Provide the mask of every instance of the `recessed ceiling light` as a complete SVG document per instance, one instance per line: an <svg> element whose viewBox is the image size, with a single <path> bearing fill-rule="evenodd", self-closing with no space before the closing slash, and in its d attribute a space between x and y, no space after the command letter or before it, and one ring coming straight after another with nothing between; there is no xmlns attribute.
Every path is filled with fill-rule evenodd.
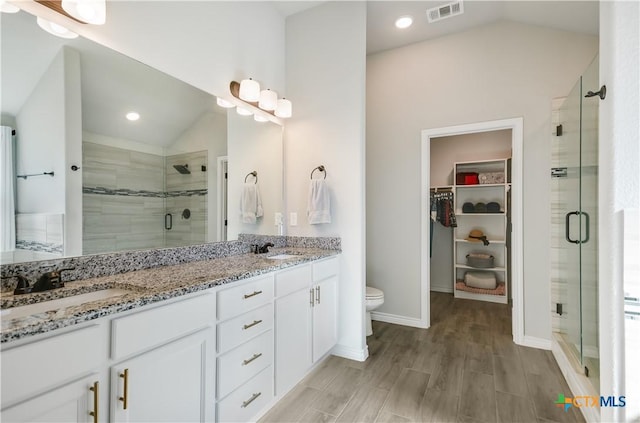
<svg viewBox="0 0 640 423"><path fill-rule="evenodd" d="M413 18L409 15L405 15L398 18L395 22L395 26L400 29L404 29L409 27L411 26L413 22Z"/></svg>
<svg viewBox="0 0 640 423"><path fill-rule="evenodd" d="M131 121L136 121L140 119L140 117L139 113L135 112L130 112L126 114L126 118Z"/></svg>

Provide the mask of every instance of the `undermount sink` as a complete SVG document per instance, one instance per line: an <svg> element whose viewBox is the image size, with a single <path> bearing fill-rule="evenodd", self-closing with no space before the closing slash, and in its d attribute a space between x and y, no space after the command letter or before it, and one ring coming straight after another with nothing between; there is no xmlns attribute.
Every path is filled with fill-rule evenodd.
<svg viewBox="0 0 640 423"><path fill-rule="evenodd" d="M33 304L9 308L0 310L0 314L3 318L14 319L50 311L54 311L73 306L81 305L85 303L108 299L124 295L133 292L125 289L113 288L110 288L87 293L75 295L67 297L45 301Z"/></svg>
<svg viewBox="0 0 640 423"><path fill-rule="evenodd" d="M268 256L267 258L269 259L278 260L283 260L298 257L298 255L292 254L277 254L279 255Z"/></svg>

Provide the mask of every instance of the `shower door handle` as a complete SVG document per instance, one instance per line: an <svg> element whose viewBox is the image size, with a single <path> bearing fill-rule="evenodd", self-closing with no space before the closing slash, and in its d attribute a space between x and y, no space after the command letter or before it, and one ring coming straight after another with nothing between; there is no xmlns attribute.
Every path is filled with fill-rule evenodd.
<svg viewBox="0 0 640 423"><path fill-rule="evenodd" d="M578 244L581 242L578 240L574 240L570 238L570 219L571 215L579 215L579 211L572 211L574 212L570 212L565 215L565 237L568 242Z"/></svg>
<svg viewBox="0 0 640 423"><path fill-rule="evenodd" d="M584 212L580 212L581 214L585 216L585 231L586 239L580 241L580 243L586 243L589 241L590 235L589 227L590 225L590 217L588 213Z"/></svg>
<svg viewBox="0 0 640 423"><path fill-rule="evenodd" d="M171 213L167 213L165 216L165 229L167 230L171 230L172 228L172 215Z"/></svg>

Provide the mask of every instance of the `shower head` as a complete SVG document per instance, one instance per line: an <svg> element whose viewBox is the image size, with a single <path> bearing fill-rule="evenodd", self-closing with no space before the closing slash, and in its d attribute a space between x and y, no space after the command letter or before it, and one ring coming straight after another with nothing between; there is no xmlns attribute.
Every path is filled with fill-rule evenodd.
<svg viewBox="0 0 640 423"><path fill-rule="evenodd" d="M184 164L186 165L174 165L173 167L181 174L189 174L191 173L189 169L188 168L188 164Z"/></svg>

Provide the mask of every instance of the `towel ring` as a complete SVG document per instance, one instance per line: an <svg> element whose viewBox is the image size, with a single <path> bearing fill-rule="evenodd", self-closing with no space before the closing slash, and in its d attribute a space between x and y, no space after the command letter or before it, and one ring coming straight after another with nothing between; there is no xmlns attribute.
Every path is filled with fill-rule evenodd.
<svg viewBox="0 0 640 423"><path fill-rule="evenodd" d="M320 165L312 170L310 177L310 179L313 179L313 175L316 170L319 170L320 172L324 172L324 179L326 179L327 173L325 169L324 165Z"/></svg>
<svg viewBox="0 0 640 423"><path fill-rule="evenodd" d="M255 179L254 185L255 183L256 185L258 181L257 172L258 171L253 171L249 173L245 176L244 182L246 183L249 176L253 176Z"/></svg>

